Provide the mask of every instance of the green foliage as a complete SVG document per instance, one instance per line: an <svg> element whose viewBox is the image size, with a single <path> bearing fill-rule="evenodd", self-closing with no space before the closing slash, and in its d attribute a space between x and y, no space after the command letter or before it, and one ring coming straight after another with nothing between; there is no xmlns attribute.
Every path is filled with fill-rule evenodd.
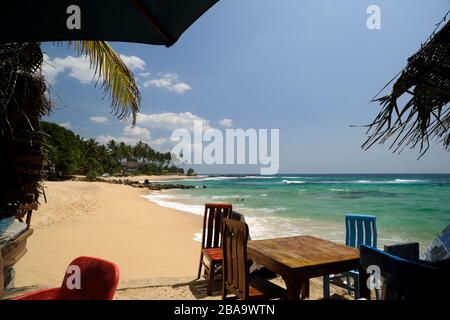
<svg viewBox="0 0 450 320"><path fill-rule="evenodd" d="M137 174L155 175L159 175L163 173L183 174L184 170L173 165L170 166L172 158L170 153L162 153L153 149L145 143L140 141L133 147L122 142L118 143L113 140L109 141L106 146L100 144L93 139L83 140L80 136L76 135L70 130L64 128L54 123L42 122L42 127L46 137L45 144L47 148L50 167L54 166L56 178L59 178L75 174L87 175L88 179L95 180L96 177L105 173L112 175L124 171L130 171ZM126 159L135 161L139 159L140 164L138 169L127 169L118 162L122 159Z"/></svg>
<svg viewBox="0 0 450 320"><path fill-rule="evenodd" d="M92 171L88 172L86 175L86 179L89 181L95 181L95 180L98 176L98 172Z"/></svg>
<svg viewBox="0 0 450 320"><path fill-rule="evenodd" d="M44 144L47 148L48 155L50 163L55 166L55 171L57 176L65 176L79 173L80 168L84 162L84 154L82 150L82 141L79 136L74 135L73 132L53 123L42 122L42 129L45 134L45 140Z"/></svg>
<svg viewBox="0 0 450 320"><path fill-rule="evenodd" d="M188 176L195 176L196 175L195 171L191 168L189 170L188 168L187 175Z"/></svg>

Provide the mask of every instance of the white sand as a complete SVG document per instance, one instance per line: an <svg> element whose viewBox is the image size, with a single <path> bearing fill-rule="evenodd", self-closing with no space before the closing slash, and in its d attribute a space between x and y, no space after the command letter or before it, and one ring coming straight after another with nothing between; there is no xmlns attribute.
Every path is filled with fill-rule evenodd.
<svg viewBox="0 0 450 320"><path fill-rule="evenodd" d="M158 206L141 197L150 191L115 184L67 181L69 182L45 182L48 204L43 203L33 215L32 222L34 233L28 242L28 252L16 265L16 286L41 285L59 285L68 264L76 257L84 255L100 257L119 264L121 274L120 278L121 282L156 277L195 277L198 264L200 243L193 241L194 234L200 231L202 222L201 217Z"/></svg>

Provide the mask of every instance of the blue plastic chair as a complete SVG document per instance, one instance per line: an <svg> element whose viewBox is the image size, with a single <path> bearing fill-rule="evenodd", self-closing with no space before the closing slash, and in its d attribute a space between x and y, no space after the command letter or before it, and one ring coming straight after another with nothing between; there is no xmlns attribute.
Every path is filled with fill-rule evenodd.
<svg viewBox="0 0 450 320"><path fill-rule="evenodd" d="M373 247L377 247L377 237L376 216L363 215L349 214L345 216L346 236L345 244L351 247L358 248L362 245L365 245ZM359 274L357 270L353 270L331 277L328 275L323 277L323 290L324 298L327 299L330 297L330 283L337 286L347 289L349 293L354 292L355 294L355 299L359 299L360 295L359 290ZM354 287L350 285L350 278L354 279ZM376 291L377 299L379 299L380 294L379 290ZM341 281L345 278L346 280L346 284Z"/></svg>

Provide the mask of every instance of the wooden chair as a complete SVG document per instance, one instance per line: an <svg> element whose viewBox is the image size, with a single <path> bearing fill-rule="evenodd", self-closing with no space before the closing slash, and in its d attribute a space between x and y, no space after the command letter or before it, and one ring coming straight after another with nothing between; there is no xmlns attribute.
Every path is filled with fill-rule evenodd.
<svg viewBox="0 0 450 320"><path fill-rule="evenodd" d="M441 300L449 298L448 289L450 285L450 259L434 263L417 260L406 259L380 250L369 246L361 245L360 250L360 254L361 266L366 269L372 266L378 266L383 283L384 288L382 298L384 300Z"/></svg>
<svg viewBox="0 0 450 320"><path fill-rule="evenodd" d="M360 245L377 246L377 235L376 216L348 214L345 218L346 234L346 238L345 245L359 249ZM330 298L330 283L337 286L347 289L349 293L354 292L355 294L355 299L359 299L359 274L357 270L353 270L340 274L331 276L329 275L323 277L323 294L325 299ZM354 286L350 286L350 278L354 279ZM380 296L380 291L376 290L378 300ZM345 278L346 283L342 282Z"/></svg>
<svg viewBox="0 0 450 320"><path fill-rule="evenodd" d="M203 227L202 244L197 279L200 279L203 265L204 267L208 278L207 295L212 295L212 290L214 279L216 272L216 267L222 263L222 238L221 234L222 230L222 220L231 216L232 212L232 204L226 204L210 203L205 205L205 210L203 220ZM207 262L203 261L206 257Z"/></svg>
<svg viewBox="0 0 450 320"><path fill-rule="evenodd" d="M222 299L227 299L228 292L243 300L262 299L285 298L287 294L286 290L268 281L261 278L249 276L249 264L247 256L247 243L249 236L249 231L246 223L229 219L224 219L223 224L223 288Z"/></svg>

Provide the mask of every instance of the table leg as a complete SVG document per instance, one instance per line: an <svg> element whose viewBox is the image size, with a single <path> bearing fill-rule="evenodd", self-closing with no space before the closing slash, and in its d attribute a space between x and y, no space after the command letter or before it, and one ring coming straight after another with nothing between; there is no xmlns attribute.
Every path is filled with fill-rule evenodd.
<svg viewBox="0 0 450 320"><path fill-rule="evenodd" d="M304 280L298 277L290 276L282 276L283 279L286 285L287 291L287 299L290 300L299 300L300 298L304 299L305 298L309 298L309 279Z"/></svg>
<svg viewBox="0 0 450 320"><path fill-rule="evenodd" d="M360 298L364 298L368 300L370 300L371 299L370 294L370 290L368 286L367 285L367 281L369 277L369 274L368 274L366 269L365 269L360 266L358 269L359 273L359 286Z"/></svg>
<svg viewBox="0 0 450 320"><path fill-rule="evenodd" d="M301 293L301 298L304 299L309 298L310 296L310 279L306 279L303 283Z"/></svg>

